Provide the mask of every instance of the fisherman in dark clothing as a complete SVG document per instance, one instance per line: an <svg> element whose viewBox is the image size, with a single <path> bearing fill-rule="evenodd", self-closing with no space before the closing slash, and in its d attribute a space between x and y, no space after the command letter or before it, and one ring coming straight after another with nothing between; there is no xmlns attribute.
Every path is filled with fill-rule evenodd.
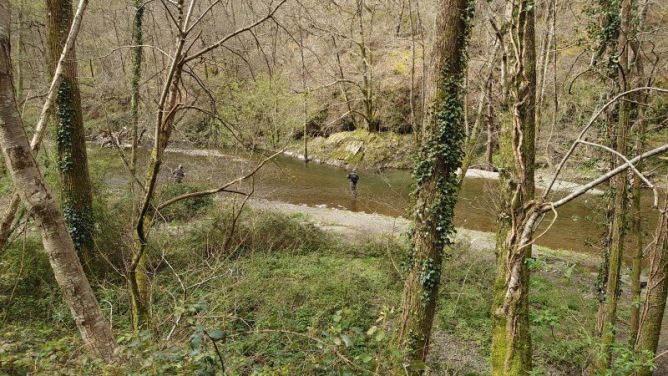
<svg viewBox="0 0 668 376"><path fill-rule="evenodd" d="M357 174L357 170L355 167L347 176L348 181L349 180L350 184L351 192L354 198L358 197L357 196L357 184L359 180L359 175Z"/></svg>
<svg viewBox="0 0 668 376"><path fill-rule="evenodd" d="M181 183L185 176L185 173L182 165L179 165L176 169L172 171L172 173L171 178L177 183Z"/></svg>

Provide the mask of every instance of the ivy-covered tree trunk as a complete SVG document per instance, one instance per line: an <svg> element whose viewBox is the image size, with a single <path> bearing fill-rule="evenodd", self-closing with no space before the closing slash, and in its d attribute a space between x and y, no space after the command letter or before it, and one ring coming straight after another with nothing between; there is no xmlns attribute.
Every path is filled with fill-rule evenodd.
<svg viewBox="0 0 668 376"><path fill-rule="evenodd" d="M439 287L444 248L451 244L451 237L455 231L453 223L454 211L458 192L456 171L460 167L463 155L464 130L463 111L463 82L466 69L466 46L475 4L469 0L444 0L439 2L439 15L436 30L436 41L432 55L429 97L432 104L414 172L417 185L415 195L414 227L401 308L402 314L399 340L404 352L409 373L419 373L427 356Z"/></svg>
<svg viewBox="0 0 668 376"><path fill-rule="evenodd" d="M649 257L650 261L646 298L641 310L637 335L634 349L644 365L653 359L657 351L668 294L668 195L666 200L660 220L657 226L655 242ZM650 367L646 366L637 371L637 376L650 376L654 373Z"/></svg>
<svg viewBox="0 0 668 376"><path fill-rule="evenodd" d="M617 309L620 292L620 273L623 260L627 219L628 189L628 176L625 172L615 176L612 183L615 191L614 202L614 214L612 220L612 227L608 266L608 271L605 300L599 311L599 332L601 336L603 359L598 360L597 368L602 372L606 372L612 361L612 346L615 341L615 328L617 320ZM619 59L618 65L621 72L619 76L620 87L624 92L628 87L626 75L628 71L628 39L631 23L631 16L632 0L623 0L621 8L621 28L618 41ZM627 155L627 138L630 116L630 105L625 101L619 101L618 106L618 123L616 135L616 151L623 155ZM624 162L622 158L616 158L616 165Z"/></svg>
<svg viewBox="0 0 668 376"><path fill-rule="evenodd" d="M134 47L132 49L132 68L131 91L132 148L132 153L130 166L131 174L131 189L134 193L134 187L137 164L137 151L139 139L139 95L140 83L142 72L143 46L143 28L144 0L135 0L135 11L132 34L132 42Z"/></svg>
<svg viewBox="0 0 668 376"><path fill-rule="evenodd" d="M595 53L592 58L592 65L598 68L606 84L612 86L607 94L606 101L612 99L616 92L615 82L619 73L614 61L617 52L616 48L619 36L619 30L620 4L618 0L599 0L593 5L600 19L600 31L595 32L592 36L596 41ZM610 252L612 241L613 225L615 213L615 191L613 183L608 190L608 201L606 209L606 224L605 233L602 240L602 260L599 268L595 291L599 304L597 315L596 335L601 336L604 325L606 292L609 274ZM611 106L606 112L606 135L608 144L612 149L616 149L616 134L617 130L613 108ZM611 170L616 166L616 157L608 152L605 156Z"/></svg>
<svg viewBox="0 0 668 376"><path fill-rule="evenodd" d="M58 89L55 116L57 127L57 136L56 140L58 155L58 167L62 182L62 210L71 235L80 256L86 262L91 259L92 237L94 226L94 218L92 210L92 188L88 166L80 92L78 78L78 72L75 49L72 47L65 62L62 81ZM53 74L67 38L73 18L73 13L71 0L46 0L48 39L48 61L51 73Z"/></svg>
<svg viewBox="0 0 668 376"><path fill-rule="evenodd" d="M13 91L13 79L10 52L10 9L8 0L0 0L0 146L12 178L13 183L24 204L33 217L42 235L42 241L55 277L85 344L95 353L106 361L112 361L115 342L108 322L104 317L77 256L72 238L68 234L63 217L39 170L24 130Z"/></svg>
<svg viewBox="0 0 668 376"><path fill-rule="evenodd" d="M640 310L642 303L641 278L643 267L644 239L645 233L643 225L643 219L641 202L642 188L642 183L639 177L635 175L632 186L631 215L631 231L633 239L633 249L631 279L631 292L633 303L631 308L630 329L631 345L635 342L639 326ZM648 99L648 94L640 92L633 96L631 113L635 122L635 141L634 152L637 156L645 151L646 129L645 109ZM633 57L629 64L632 68L633 85L634 89L644 84L645 76L640 42L636 37L628 43L633 53ZM634 32L644 30L644 19L647 11L640 9L639 22L635 23ZM640 172L643 168L643 164L639 163L635 165Z"/></svg>
<svg viewBox="0 0 668 376"><path fill-rule="evenodd" d="M132 139L132 152L130 165L131 175L131 190L134 194L135 180L137 168L137 155L139 139L139 92L142 69L143 49L143 28L144 0L135 0L135 13L133 22L132 39L133 44L132 53L131 103ZM150 322L150 281L146 270L147 258L142 247L146 247L139 242L135 247L128 272L128 289L130 293L131 313L131 323L134 330L139 330L148 326ZM133 200L133 219L136 213ZM134 259L139 256L135 264Z"/></svg>
<svg viewBox="0 0 668 376"><path fill-rule="evenodd" d="M535 29L534 2L526 0L515 2L512 13L510 39L516 50L509 56L510 87L512 102L512 121L504 121L500 142L501 182L503 194L503 203L498 219L496 252L497 260L497 271L495 283L495 293L491 311L493 324L491 361L493 375L527 375L531 370L531 341L529 323L529 271L527 260L531 257L532 237L540 215L534 201L535 127L536 76Z"/></svg>

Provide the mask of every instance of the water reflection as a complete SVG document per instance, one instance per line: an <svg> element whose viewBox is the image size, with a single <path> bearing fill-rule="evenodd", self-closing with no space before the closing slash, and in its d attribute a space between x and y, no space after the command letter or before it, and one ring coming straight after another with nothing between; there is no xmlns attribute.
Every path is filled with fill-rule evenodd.
<svg viewBox="0 0 668 376"><path fill-rule="evenodd" d="M312 163L307 164L291 158L279 157L264 167L254 180L256 197L312 206L319 206L395 216L409 217L410 195L412 180L410 172L397 170L373 171L359 171L358 198L352 199L345 169ZM597 252L596 244L601 237L605 220L602 214L603 200L600 196L586 195L560 208L557 218L553 219L553 214L547 215L538 231L539 235L554 220L551 230L537 240L538 244L561 249L571 249L586 253ZM480 231L494 231L499 198L496 180L476 178L467 178L464 184L456 210L455 222L457 226ZM256 162L226 152L215 157L168 152L165 163L167 167L183 164L188 178L208 187L218 186L252 169ZM650 195L643 195L643 218L646 228L652 232L658 216L650 207ZM97 150L101 153L114 153L111 151Z"/></svg>

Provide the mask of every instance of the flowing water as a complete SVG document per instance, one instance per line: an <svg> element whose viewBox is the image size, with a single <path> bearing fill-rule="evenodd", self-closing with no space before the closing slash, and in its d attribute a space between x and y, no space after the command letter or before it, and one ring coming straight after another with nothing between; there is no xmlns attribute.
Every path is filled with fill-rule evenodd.
<svg viewBox="0 0 668 376"><path fill-rule="evenodd" d="M320 206L392 216L409 216L410 195L412 178L410 172L398 170L374 171L359 171L360 179L357 199L352 198L345 169L314 163L306 165L303 161L281 156L268 163L254 178L254 197L312 206ZM537 240L537 244L557 249L567 249L588 253L599 253L597 244L603 232L604 218L602 214L604 201L601 196L585 195L559 209L558 216L549 230ZM167 152L162 178L169 177L169 169L182 164L186 173L186 182L194 182L206 188L219 186L253 169L258 163L258 158L212 152ZM456 226L482 231L495 231L496 211L498 198L497 181L492 179L466 178L456 210ZM647 229L653 229L658 215L650 207L650 195L643 195L643 218ZM544 219L538 234L542 234L554 218L551 214ZM250 189L251 183L244 183L241 188ZM114 153L113 151L97 149L101 153Z"/></svg>

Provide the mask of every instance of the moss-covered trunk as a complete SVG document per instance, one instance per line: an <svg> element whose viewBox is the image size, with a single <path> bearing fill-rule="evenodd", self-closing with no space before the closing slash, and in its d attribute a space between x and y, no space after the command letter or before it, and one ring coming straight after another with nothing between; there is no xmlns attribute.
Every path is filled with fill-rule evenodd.
<svg viewBox="0 0 668 376"><path fill-rule="evenodd" d="M630 321L630 342L634 343L638 331L639 323L641 300L641 276L643 268L643 256L644 238L643 219L641 203L642 187L640 178L635 176L632 184L631 213L631 232L633 239L632 243L633 251L631 275L631 291L632 301ZM638 115L636 137L635 154L639 155L643 153L645 148L645 120L642 114ZM644 94L637 98L639 103L643 103ZM643 165L639 163L635 166L640 171Z"/></svg>
<svg viewBox="0 0 668 376"><path fill-rule="evenodd" d="M631 291L633 302L631 309L630 328L631 345L635 342L639 326L641 299L641 278L643 267L644 235L643 218L641 205L642 183L639 177L635 175L632 186L631 231L633 238L633 258L631 276ZM645 109L648 99L647 93L637 93L631 102L632 110L632 116L635 121L635 143L634 152L637 156L645 151L647 126L645 116ZM635 38L628 43L633 52L633 57L629 64L632 68L633 84L634 89L644 84L645 77L644 68L644 62L642 58L640 41ZM635 26L635 31L642 31L644 27L645 10L641 8L638 22ZM643 170L643 165L641 161L636 166L639 171Z"/></svg>
<svg viewBox="0 0 668 376"><path fill-rule="evenodd" d="M143 45L143 22L144 6L142 0L135 0L135 11L132 34L132 41L134 46L132 50L131 106L132 136L132 151L130 167L131 176L130 187L134 194L135 181L137 166L137 152L139 140L139 92L142 69ZM146 256L142 248L142 243L138 242L139 248L134 249L132 262L135 256L140 255L136 267L130 267L128 273L128 289L130 293L131 315L131 323L135 332L148 326L150 322L150 296L148 275L146 271ZM133 194L133 219L136 213Z"/></svg>
<svg viewBox="0 0 668 376"><path fill-rule="evenodd" d="M496 253L497 257L497 274L494 287L495 293L491 311L493 319L491 364L493 375L527 375L531 370L531 343L528 300L529 288L529 271L527 260L531 255L531 245L534 231L541 214L536 209L534 201L535 127L536 75L535 30L534 4L530 1L520 1L513 5L510 37L517 49L509 58L511 70L512 121L504 121L500 148L503 201L498 220Z"/></svg>
<svg viewBox="0 0 668 376"><path fill-rule="evenodd" d="M106 361L113 361L115 342L109 323L104 316L78 258L72 238L68 235L63 216L46 184L35 159L25 133L13 91L13 79L10 52L10 9L8 0L0 0L0 145L15 188L26 208L30 211L40 232L44 249L47 254L55 279L63 294L64 299L79 330L84 343L96 354Z"/></svg>
<svg viewBox="0 0 668 376"><path fill-rule="evenodd" d="M612 86L606 94L606 102L615 96L616 91L615 82L619 73L616 67L608 68L615 65L614 60L616 56L616 46L619 36L619 29L620 3L615 0L599 0L596 5L600 20L600 30L593 35L597 42L592 60L592 64L600 66L601 76L606 84ZM599 306L597 313L596 335L600 336L604 327L606 291L609 277L610 251L612 240L615 211L615 192L613 183L608 190L608 200L605 214L606 218L605 232L601 243L602 249L602 258L595 287L595 291ZM616 135L617 129L614 108L610 107L606 111L606 140L610 148L615 149L617 140ZM603 156L608 162L609 169L615 168L617 160L613 154L605 152ZM600 64L599 60L603 60L604 64Z"/></svg>
<svg viewBox="0 0 668 376"><path fill-rule="evenodd" d="M454 230L453 219L458 190L456 171L461 165L464 136L463 109L463 81L466 70L466 45L473 13L473 3L468 0L444 0L439 2L439 15L436 30L436 43L433 51L429 84L432 105L414 172L417 183L415 198L414 227L401 308L402 312L399 342L405 353L405 358L410 373L419 373L427 356L438 294L444 249L450 244Z"/></svg>
<svg viewBox="0 0 668 376"><path fill-rule="evenodd" d="M139 139L139 96L140 82L142 73L143 43L143 21L144 7L143 0L135 0L135 11L132 34L132 44L133 42L132 56L131 100L132 142L132 151L130 167L131 173L131 189L134 193L134 187L137 164L137 151Z"/></svg>
<svg viewBox="0 0 668 376"><path fill-rule="evenodd" d="M62 186L61 206L71 235L80 256L86 262L91 260L91 255L94 225L92 185L89 174L81 100L78 77L78 71L75 48L71 48L64 65L62 81L58 89L55 116L57 127L57 135L56 140L58 155L58 167L60 174ZM46 0L48 39L48 61L51 73L53 74L68 35L73 18L73 13L71 0Z"/></svg>
<svg viewBox="0 0 668 376"><path fill-rule="evenodd" d="M612 346L615 341L615 328L617 321L617 309L620 292L620 274L624 251L627 220L628 202L628 176L625 172L615 176L612 183L615 192L614 199L614 214L612 218L612 227L609 252L607 283L605 291L605 300L599 309L598 330L601 336L602 348L602 359L597 359L597 368L602 372L607 371L612 361ZM629 89L626 76L628 72L628 39L631 23L631 16L632 0L623 0L621 7L621 27L618 44L619 54L619 81L622 91ZM620 101L618 105L618 123L616 133L616 151L625 156L628 152L627 141L630 117L630 105L625 101ZM615 158L617 166L625 161L621 158Z"/></svg>
<svg viewBox="0 0 668 376"><path fill-rule="evenodd" d="M180 96L179 90L182 68L182 48L185 43L182 39L177 50L176 59L173 63L172 73L165 89L165 100L164 105L165 111L159 111L156 127L154 145L147 168L144 186L145 190L136 227L136 233L131 262L127 272L132 314L132 324L135 331L150 327L151 321L151 310L150 277L147 270L148 260L146 252L148 245L147 234L152 224L153 201L157 188L157 183L162 164L163 154L169 143L174 123L174 115L179 103Z"/></svg>
<svg viewBox="0 0 668 376"><path fill-rule="evenodd" d="M650 263L648 277L646 298L641 310L635 347L635 351L643 361L643 363L654 358L657 350L668 293L668 197L667 195L660 221L657 226L655 242L650 255ZM651 376L653 372L650 367L643 367L637 372L637 376Z"/></svg>

